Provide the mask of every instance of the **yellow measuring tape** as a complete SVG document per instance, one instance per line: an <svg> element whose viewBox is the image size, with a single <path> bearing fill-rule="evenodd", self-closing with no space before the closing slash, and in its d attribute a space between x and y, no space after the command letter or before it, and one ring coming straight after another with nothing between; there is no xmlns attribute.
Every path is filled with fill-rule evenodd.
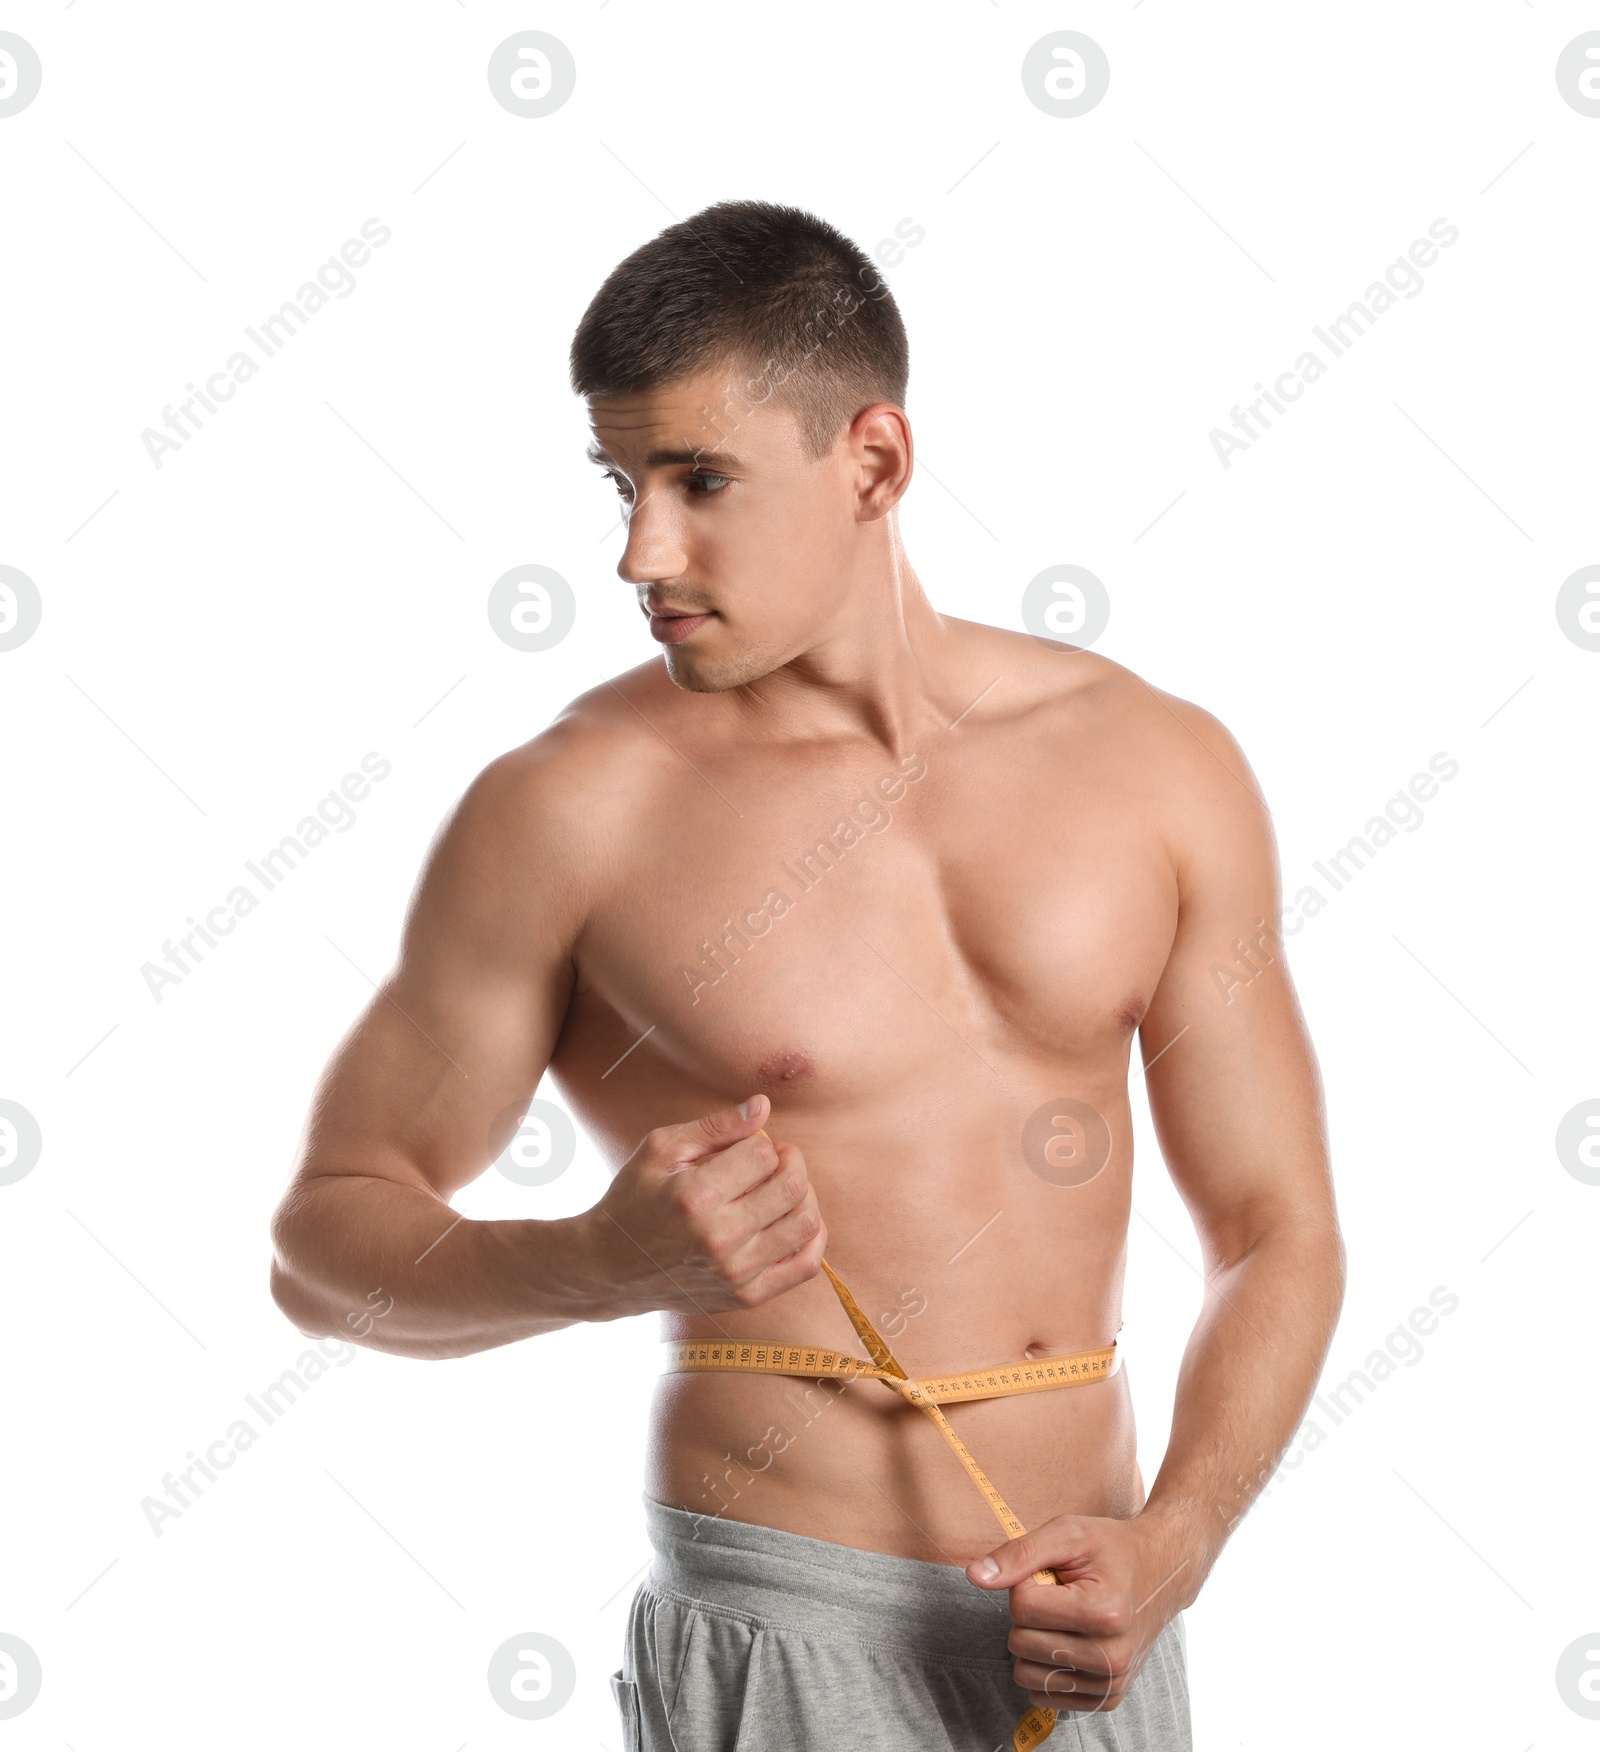
<svg viewBox="0 0 1600 1752"><path fill-rule="evenodd" d="M1040 1391L1104 1380L1118 1372L1117 1344L1047 1362L1026 1360L958 1374L915 1380L908 1376L839 1277L824 1259L821 1263L849 1319L870 1354L871 1362L829 1348L790 1345L750 1340L668 1341L668 1372L752 1372L804 1377L869 1378L881 1382L932 1420L1011 1538L1022 1538L1027 1532L939 1410L939 1404ZM1056 1711L1031 1705L1014 1731L1013 1752L1029 1752L1053 1733ZM1035 1583L1058 1586L1059 1578L1048 1568L1033 1572Z"/></svg>

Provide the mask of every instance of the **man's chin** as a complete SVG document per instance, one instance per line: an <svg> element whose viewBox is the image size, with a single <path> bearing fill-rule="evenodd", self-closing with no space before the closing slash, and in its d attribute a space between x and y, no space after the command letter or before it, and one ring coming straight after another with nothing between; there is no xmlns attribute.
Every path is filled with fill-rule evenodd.
<svg viewBox="0 0 1600 1752"><path fill-rule="evenodd" d="M669 677L675 685L686 691L701 693L718 693L746 684L769 672L773 665L754 653L712 656L669 645L663 647L663 655Z"/></svg>

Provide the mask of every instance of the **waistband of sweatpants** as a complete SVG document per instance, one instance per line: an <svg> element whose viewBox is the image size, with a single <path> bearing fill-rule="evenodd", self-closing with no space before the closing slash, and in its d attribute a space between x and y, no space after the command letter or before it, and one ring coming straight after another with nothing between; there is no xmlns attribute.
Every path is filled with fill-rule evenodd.
<svg viewBox="0 0 1600 1752"><path fill-rule="evenodd" d="M647 1529L655 1554L645 1587L716 1610L747 1617L769 1627L896 1646L946 1660L1009 1666L1013 1659L1005 1645L1011 1624L1008 1592L976 1588L959 1567L868 1551L768 1527L679 1510L644 1495Z"/></svg>

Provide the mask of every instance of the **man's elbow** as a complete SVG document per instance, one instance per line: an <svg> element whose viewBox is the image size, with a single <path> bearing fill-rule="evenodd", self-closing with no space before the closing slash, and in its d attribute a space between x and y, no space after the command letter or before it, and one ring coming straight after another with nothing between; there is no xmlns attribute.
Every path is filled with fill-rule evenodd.
<svg viewBox="0 0 1600 1752"><path fill-rule="evenodd" d="M304 1287L276 1254L271 1263L269 1287L273 1301L289 1321L307 1338L322 1339L332 1335L333 1324L316 1310Z"/></svg>
<svg viewBox="0 0 1600 1752"><path fill-rule="evenodd" d="M1348 1276L1348 1262L1344 1239L1336 1216L1330 1211L1301 1211L1285 1213L1278 1222L1265 1226L1258 1248L1263 1245L1277 1256L1281 1269L1325 1308L1330 1334L1342 1308Z"/></svg>
<svg viewBox="0 0 1600 1752"><path fill-rule="evenodd" d="M1210 1273L1230 1269L1266 1249L1292 1250L1318 1266L1343 1294L1347 1265L1344 1241L1335 1212L1320 1205L1313 1207L1275 1197L1260 1197L1238 1202L1221 1211L1203 1213L1197 1224Z"/></svg>
<svg viewBox="0 0 1600 1752"><path fill-rule="evenodd" d="M333 1334L334 1324L319 1306L312 1290L295 1266L294 1205L291 1194L275 1211L270 1226L271 1257L269 1292L278 1308L300 1333L311 1339L323 1339Z"/></svg>

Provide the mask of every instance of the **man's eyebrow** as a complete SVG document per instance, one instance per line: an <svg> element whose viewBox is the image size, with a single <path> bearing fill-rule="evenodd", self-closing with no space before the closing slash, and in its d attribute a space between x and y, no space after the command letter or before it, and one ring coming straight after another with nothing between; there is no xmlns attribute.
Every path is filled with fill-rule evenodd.
<svg viewBox="0 0 1600 1752"><path fill-rule="evenodd" d="M643 466L647 469L687 464L703 467L712 472L737 472L744 466L734 453L705 448L661 448L651 452L645 457ZM601 466L621 466L596 442L590 442L586 452L589 460Z"/></svg>

